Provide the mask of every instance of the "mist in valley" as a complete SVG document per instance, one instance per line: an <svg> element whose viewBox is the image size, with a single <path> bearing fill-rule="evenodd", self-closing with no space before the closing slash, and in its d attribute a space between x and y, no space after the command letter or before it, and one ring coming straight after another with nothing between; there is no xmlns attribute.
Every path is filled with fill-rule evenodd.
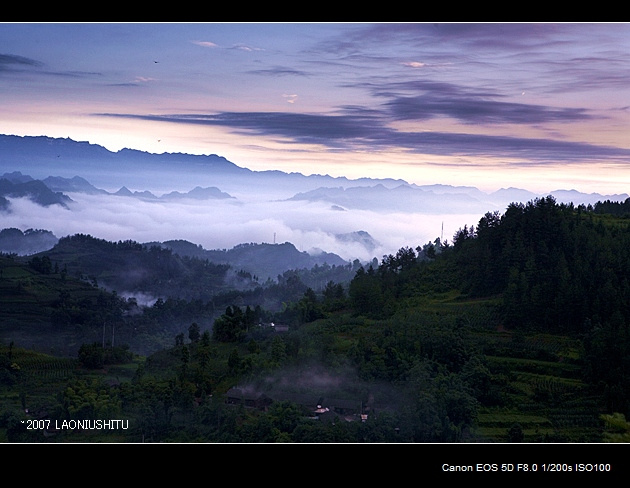
<svg viewBox="0 0 630 488"><path fill-rule="evenodd" d="M344 259L366 261L392 253L404 246L416 247L440 237L449 241L457 230L465 225L476 224L483 213L437 215L418 212L379 212L371 210L339 208L324 202L288 201L277 198L258 198L254 195L234 199L197 201L193 199L167 202L114 195L93 195L82 193L67 193L73 201L67 209L57 205L43 207L26 198L11 199L11 210L2 214L0 228L12 227L24 230L31 228L49 230L59 238L80 233L111 241L132 240L142 243L180 239L189 241L206 249L229 249L242 243L277 243L290 242L300 251L317 254L323 251L337 254ZM359 231L367 232L372 239L366 243L343 237L347 234Z"/></svg>
<svg viewBox="0 0 630 488"><path fill-rule="evenodd" d="M350 178L316 174L287 173L279 171L252 171L217 155L155 154L132 150L124 150L114 153L99 146L64 139L0 136L4 151L0 153L0 174L16 183L35 179L44 182L50 192L36 204L37 197L21 191L1 196L9 202L0 212L0 228L49 230L58 238L80 233L114 242L132 240L140 243L185 240L209 250L230 249L240 244L291 243L300 251L315 255L322 252L333 253L350 262L357 259L363 262L395 253L401 248L422 246L437 239L450 242L459 229L476 225L486 212L503 212L510 203L527 201L545 195L518 188L504 188L488 193L471 186L453 186L436 183L420 186L395 178ZM586 194L571 190L551 190L558 201L589 204L609 198L618 202L629 195ZM63 204L47 204L56 196Z"/></svg>

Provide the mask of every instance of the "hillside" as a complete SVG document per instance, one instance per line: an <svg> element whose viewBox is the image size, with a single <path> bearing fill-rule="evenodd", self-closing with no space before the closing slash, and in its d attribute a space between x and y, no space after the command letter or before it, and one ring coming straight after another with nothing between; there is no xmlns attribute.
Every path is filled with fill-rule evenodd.
<svg viewBox="0 0 630 488"><path fill-rule="evenodd" d="M6 254L0 264L3 288L4 320L0 333L2 339L28 345L40 350L48 344L62 355L75 355L82 340L102 340L107 327L107 338L116 328L116 337L138 353L152 352L168 344L194 321L206 327L232 303L243 303L273 311L281 310L284 302L295 300L310 286L320 291L330 281L348 284L358 265L346 263L337 256L326 254L316 257L297 251L293 245L245 245L229 251L208 251L187 241L173 241L167 244L154 243L142 244L132 241L111 242L88 235L78 234L60 239L48 250L24 255ZM42 239L55 237L44 231L28 231L23 233L17 229L5 229L0 234L0 242L10 248L12 244L21 246L38 244ZM276 274L263 280L261 276L264 272Z"/></svg>
<svg viewBox="0 0 630 488"><path fill-rule="evenodd" d="M15 228L6 228L0 230L0 252L9 254L28 255L51 249L58 242L58 238L51 232L43 229L26 229L25 231Z"/></svg>
<svg viewBox="0 0 630 488"><path fill-rule="evenodd" d="M0 255L0 334L0 340L7 344L13 342L25 348L29 348L59 356L75 355L81 343L102 340L103 320L99 317L100 305L105 312L109 307L106 293L86 281L77 279L67 274L65 270L54 266L48 261L37 260L34 266L30 266L11 257Z"/></svg>
<svg viewBox="0 0 630 488"><path fill-rule="evenodd" d="M3 260L3 284L17 293L15 304L35 295L22 312L34 314L44 289L65 296L63 310L70 312L81 302L100 312L92 327L102 340L79 350L79 370L94 377L92 385L77 380L65 364L51 367L69 380L63 403L37 396L38 410L45 408L57 418L73 419L72 407L90 398L95 388L117 417L130 419L135 427L130 432L116 432L122 442L217 442L563 442L584 443L621 440L630 431L625 420L630 413L630 376L626 374L630 347L627 272L630 231L627 220L584 207L559 204L550 197L508 207L504 214L487 213L474 228L462 227L451 244L429 243L414 249L405 247L375 264L359 268L346 287L329 283L319 292L299 286L276 313L250 305L251 294L224 296L226 306L211 312L212 319L197 322L203 303L196 303L197 316L190 314L193 304L167 300L131 313L134 302L121 301L87 284L72 280L84 300L76 300L58 288L64 281L52 261L31 260L28 268ZM166 331L164 347L140 361L114 355L114 326L116 341L156 333L175 318L182 319L179 328ZM3 391L9 392L22 381L10 362L5 364ZM54 433L52 442L73 442L89 439L88 433ZM19 291L6 275L18 276L25 286ZM114 249L120 244L96 242L95 246ZM104 363L104 376L88 365ZM5 427L13 439L27 434ZM106 377L117 380L118 386L105 386ZM300 283L287 278L281 282L294 287ZM98 323L109 314L108 325Z"/></svg>
<svg viewBox="0 0 630 488"><path fill-rule="evenodd" d="M333 253L322 252L318 254L311 254L299 251L293 244L288 242L276 244L264 243L248 243L239 245L230 249L218 250L205 250L199 246L183 241L168 241L161 243L147 243L151 245L155 244L169 249L180 255L207 259L212 262L230 265L232 269L245 271L257 277L258 281L263 282L269 279L274 280L285 271L297 269L310 269L316 266L347 266L347 262Z"/></svg>
<svg viewBox="0 0 630 488"><path fill-rule="evenodd" d="M228 250L205 250L201 246L182 240L142 243L131 241L110 242L87 235L78 234L59 239L55 247L37 254L44 256L64 267L73 275L86 277L103 286L122 294L140 294L153 297L208 300L214 295L231 290L249 290L270 280L276 282L279 276L291 270L310 270L315 267L324 267L330 269L350 267L348 263L335 254L322 252L316 255L298 251L292 243L274 244L243 244Z"/></svg>
<svg viewBox="0 0 630 488"><path fill-rule="evenodd" d="M122 251L131 255L134 251L149 250L153 247L174 253L182 258L193 258L192 263L196 260L207 261L216 265L228 266L231 271L256 279L242 282L241 287L248 288L254 283L262 283L268 280L276 281L279 275L291 270L310 269L316 266L335 267L346 267L349 263L336 254L323 251L307 253L299 250L289 242L279 244L259 243L240 244L230 249L218 249L208 250L199 245L182 239L160 242L156 241L132 244ZM105 284L111 288L119 290L145 286L140 291L160 295L158 287L149 285L145 282L123 279L124 273L119 268L113 272L114 278L105 277L104 263L108 258L99 255L106 251L105 246L98 246L105 240L87 235L82 240L77 236L68 236L60 240L52 232L41 229L28 229L24 231L14 228L0 229L0 252L22 256L45 253L77 273L85 274L97 279L104 278ZM340 240L346 242L359 242L367 248L374 249L375 245L370 235L364 232L336 236ZM72 254L76 250L77 242L69 243L80 240L85 247L81 252L93 256L74 260L64 257L68 252ZM129 256L124 265L119 262L119 266L129 266L134 257ZM230 286L238 288L237 282L231 282ZM182 297L190 295L182 293ZM212 287L211 292L217 291Z"/></svg>
<svg viewBox="0 0 630 488"><path fill-rule="evenodd" d="M51 249L35 255L37 257L45 256L66 269L71 276L84 277L105 288L116 291L121 294L144 294L159 297L185 298L206 298L227 289L226 279L229 269L228 265L216 264L175 254L169 250L155 246L147 247L133 241L112 242L87 235L78 234L64 237Z"/></svg>

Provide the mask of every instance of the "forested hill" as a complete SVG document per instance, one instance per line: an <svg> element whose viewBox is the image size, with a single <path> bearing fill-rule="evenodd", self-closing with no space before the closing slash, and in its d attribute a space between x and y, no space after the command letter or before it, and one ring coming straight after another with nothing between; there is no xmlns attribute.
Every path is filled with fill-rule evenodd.
<svg viewBox="0 0 630 488"><path fill-rule="evenodd" d="M594 323L601 325L617 322L630 323L630 221L606 215L597 215L580 207L556 203L551 196L525 204L511 204L501 218L496 214L488 214L480 220L476 229L463 230L456 235L454 241L453 258L459 270L461 283L470 294L478 296L503 293L504 319L510 327L565 333L577 333L588 332Z"/></svg>
<svg viewBox="0 0 630 488"><path fill-rule="evenodd" d="M609 214L617 216L626 217L630 217L630 198L626 198L623 202L616 201L612 201L608 199L603 201L598 201L593 207L593 211L596 213L605 214Z"/></svg>
<svg viewBox="0 0 630 488"><path fill-rule="evenodd" d="M269 279L274 280L280 275L289 270L311 269L315 266L328 266L345 267L349 263L337 255L332 253L322 252L318 254L310 254L304 251L300 251L291 243L244 243L229 249L220 249L208 250L184 240L172 240L163 242L144 243L149 247L155 245L166 249L170 249L181 256L195 257L215 263L229 265L236 270L242 270L256 277L262 283Z"/></svg>
<svg viewBox="0 0 630 488"><path fill-rule="evenodd" d="M475 226L459 228L452 242L422 249L401 248L396 255L386 256L377 269L360 270L350 285L349 295L356 313L376 318L383 318L441 292L458 289L466 299L491 299L495 305L492 321L498 329L524 334L561 334L580 340L584 349L584 376L594 384L605 385L601 392L612 408L630 415L630 274L630 219L599 213L590 207L559 204L551 196L534 200L526 204L516 203L509 205L504 213L486 213ZM620 212L626 203L608 203L607 207Z"/></svg>
<svg viewBox="0 0 630 488"><path fill-rule="evenodd" d="M98 285L122 294L140 294L153 297L209 300L219 293L250 290L277 281L286 273L300 273L307 285L322 287L330 280L347 282L352 276L353 266L335 254L325 253L314 256L298 251L291 243L242 245L229 250L208 250L187 241L176 241L140 243L132 240L114 242L94 237L88 234L76 234L62 238L50 249L31 256L37 258L45 257L74 276L78 276L92 281Z"/></svg>
<svg viewBox="0 0 630 488"><path fill-rule="evenodd" d="M550 196L528 202L510 204L504 213L487 212L475 226L460 228L450 243L439 244L432 251L436 258L431 260L419 259L427 254L426 250L401 248L396 255L385 256L376 272L364 272L353 281L358 289L358 278L379 282L383 297L362 301L374 314L385 313L387 299L397 301L428 290L456 288L470 297L484 297L497 296L501 298L503 319L505 327L554 332L579 333L587 331L593 323L630 322L630 220L596 212L591 208L556 203L554 197Z"/></svg>
<svg viewBox="0 0 630 488"><path fill-rule="evenodd" d="M33 258L45 258L66 270L71 275L90 280L95 284L122 293L142 293L146 295L190 299L211 296L239 285L247 287L247 277L242 284L237 283L236 279L228 281L227 276L230 269L229 265L212 263L205 260L180 256L171 250L155 246L146 246L132 240L112 242L85 234L62 237L52 249L33 255Z"/></svg>

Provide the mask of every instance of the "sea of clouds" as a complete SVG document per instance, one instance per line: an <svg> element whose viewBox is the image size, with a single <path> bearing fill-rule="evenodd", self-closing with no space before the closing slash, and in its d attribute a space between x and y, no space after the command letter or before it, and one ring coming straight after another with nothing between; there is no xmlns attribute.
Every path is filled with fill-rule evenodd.
<svg viewBox="0 0 630 488"><path fill-rule="evenodd" d="M73 201L67 209L57 205L42 207L25 198L11 199L10 211L0 214L0 228L37 229L49 230L59 237L81 233L111 241L132 240L140 243L180 239L189 241L208 249L229 249L241 243L293 243L299 250L314 254L322 251L334 253L349 261L356 259L364 261L382 257L406 246L414 247L431 242L439 237L450 242L456 231L466 225L476 225L482 214L447 214L443 215L406 212L388 213L354 209L338 209L328 203L263 199L194 200L189 198L178 201L145 200L139 198L114 195L93 195L82 193L68 193ZM367 231L377 244L373 249L360 243L338 239L337 235L350 233L357 231Z"/></svg>

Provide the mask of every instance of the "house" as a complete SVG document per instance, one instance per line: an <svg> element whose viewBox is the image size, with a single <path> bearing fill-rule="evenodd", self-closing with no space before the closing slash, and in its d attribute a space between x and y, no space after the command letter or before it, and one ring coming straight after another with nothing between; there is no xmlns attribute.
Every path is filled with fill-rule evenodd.
<svg viewBox="0 0 630 488"><path fill-rule="evenodd" d="M260 327L268 330L272 330L275 332L288 332L290 326L282 324L277 324L273 322L265 323L262 322L257 325Z"/></svg>
<svg viewBox="0 0 630 488"><path fill-rule="evenodd" d="M320 404L319 404L314 412L317 418L321 421L329 423L333 423L338 420L350 421L361 420L365 421L367 417L363 418L362 405L360 401L335 398L323 398Z"/></svg>
<svg viewBox="0 0 630 488"><path fill-rule="evenodd" d="M348 421L360 420L366 422L368 411L364 407L368 406L358 399L349 400L341 398L323 397L310 393L300 393L283 391L273 392L269 396L252 388L245 388L233 387L225 394L225 402L230 405L240 405L251 408L265 410L274 402L288 401L300 407L306 416L326 422L333 422L337 419Z"/></svg>
<svg viewBox="0 0 630 488"><path fill-rule="evenodd" d="M288 325L278 324L273 324L273 325L275 332L288 332L289 328L289 326Z"/></svg>
<svg viewBox="0 0 630 488"><path fill-rule="evenodd" d="M322 398L316 395L305 393L279 392L274 392L272 395L273 401L277 402L286 401L293 403L301 408L305 415L312 415L316 410L320 403L321 405Z"/></svg>
<svg viewBox="0 0 630 488"><path fill-rule="evenodd" d="M362 405L360 401L352 400L348 400L336 398L324 398L322 402L322 407L328 408L329 410L338 414L342 416L347 416L358 415L362 413Z"/></svg>

